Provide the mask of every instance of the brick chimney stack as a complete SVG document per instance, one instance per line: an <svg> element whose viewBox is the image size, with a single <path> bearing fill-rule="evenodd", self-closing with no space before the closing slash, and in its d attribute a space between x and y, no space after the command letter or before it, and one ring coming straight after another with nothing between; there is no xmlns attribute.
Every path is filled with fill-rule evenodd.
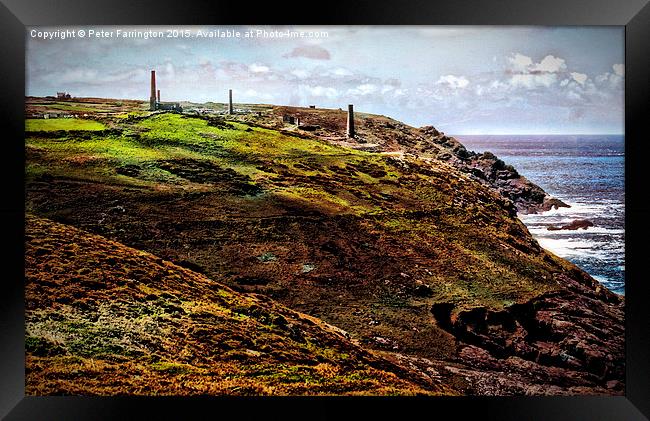
<svg viewBox="0 0 650 421"><path fill-rule="evenodd" d="M156 110L156 103L157 105L156 98L156 85L155 74L155 70L151 70L151 79L150 110L152 111Z"/></svg>
<svg viewBox="0 0 650 421"><path fill-rule="evenodd" d="M348 106L347 127L347 136L350 138L354 138L355 134L354 117L353 104L349 104Z"/></svg>

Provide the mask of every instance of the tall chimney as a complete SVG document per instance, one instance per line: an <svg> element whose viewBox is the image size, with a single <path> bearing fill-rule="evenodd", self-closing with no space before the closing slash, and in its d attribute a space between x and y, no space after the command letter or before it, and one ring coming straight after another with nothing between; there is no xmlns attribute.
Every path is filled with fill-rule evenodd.
<svg viewBox="0 0 650 421"><path fill-rule="evenodd" d="M156 85L155 74L155 70L151 70L151 79L150 110L152 111L156 110Z"/></svg>
<svg viewBox="0 0 650 421"><path fill-rule="evenodd" d="M160 90L157 90L157 102L160 103Z"/></svg>
<svg viewBox="0 0 650 421"><path fill-rule="evenodd" d="M347 136L350 138L354 138L355 136L354 117L353 104L349 104L348 106L347 125Z"/></svg>
<svg viewBox="0 0 650 421"><path fill-rule="evenodd" d="M228 114L233 114L233 110L232 93L232 89L229 89L229 101Z"/></svg>

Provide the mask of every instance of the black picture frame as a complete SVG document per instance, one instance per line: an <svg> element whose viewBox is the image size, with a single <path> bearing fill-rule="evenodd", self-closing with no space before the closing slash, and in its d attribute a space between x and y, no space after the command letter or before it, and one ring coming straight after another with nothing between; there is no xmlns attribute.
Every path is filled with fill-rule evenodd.
<svg viewBox="0 0 650 421"><path fill-rule="evenodd" d="M439 417L500 419L607 420L613 419L640 420L650 418L650 307L648 303L648 278L645 274L646 242L650 235L650 211L645 164L650 140L646 130L650 85L650 52L647 45L650 39L650 6L647 0L556 0L541 2L537 0L447 1L333 1L292 5L285 2L262 3L226 1L133 0L91 1L59 0L0 0L1 53L0 78L1 89L0 109L4 124L0 171L3 194L0 204L0 228L4 242L0 288L0 415L9 420L68 419L193 419L202 413L206 418L235 417L242 419L337 419L352 415L361 419L420 417ZM72 397L24 397L24 177L25 27L35 25L84 25L88 24L290 24L509 25L624 25L626 36L625 118L626 129L626 392L624 397L546 397L374 398L232 398L126 397L104 398Z"/></svg>

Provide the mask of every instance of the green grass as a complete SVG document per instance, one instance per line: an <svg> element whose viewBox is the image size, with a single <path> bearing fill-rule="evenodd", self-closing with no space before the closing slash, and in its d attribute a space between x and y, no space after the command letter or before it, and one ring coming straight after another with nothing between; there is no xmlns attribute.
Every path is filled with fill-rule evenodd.
<svg viewBox="0 0 650 421"><path fill-rule="evenodd" d="M515 222L486 196L485 203L475 201L475 196L486 194L473 184L462 185L444 169L431 169L426 175L404 170L379 153L360 151L333 145L317 139L304 139L277 131L230 121L212 127L206 119L189 118L173 113L160 113L144 119L116 123L125 135L85 134L63 134L58 138L28 137L26 146L40 158L28 160L26 173L29 178L49 174L89 180L110 181L133 185L184 189L217 190L236 183L225 178L223 182L201 181L201 175L214 176L214 168L231 169L259 186L263 194L244 200L256 200L260 208L286 203L332 216L344 215L372 218L366 229L391 236L395 241L413 248L416 255L435 256L428 264L432 271L446 274L443 281L430 282L436 299L472 304L479 302L499 309L504 301L519 296L528 297L547 290L552 268L544 264L539 256L517 253L508 245L513 239L505 227L512 227ZM38 124L68 123L75 120L31 120ZM452 203L462 197L472 205L465 209ZM116 172L125 165L134 166L135 173ZM261 265L273 259L259 252L258 259ZM387 304L398 307L411 305L398 300ZM228 192L223 200L240 200ZM487 225L479 218L483 213L489 216ZM195 171L189 175L174 171L181 169ZM281 257L276 264L285 265ZM388 178L397 182L387 185Z"/></svg>
<svg viewBox="0 0 650 421"><path fill-rule="evenodd" d="M63 130L65 131L78 130L97 131L106 129L105 125L97 121L91 120L72 118L57 118L53 119L26 119L25 124L25 129L27 132L40 131L56 131Z"/></svg>
<svg viewBox="0 0 650 421"><path fill-rule="evenodd" d="M47 110L61 110L75 112L95 112L100 110L99 107L88 106L87 104L77 103L58 103L54 104L34 104L38 107Z"/></svg>
<svg viewBox="0 0 650 421"><path fill-rule="evenodd" d="M331 145L321 140L299 138L272 130L248 126L241 123L229 122L224 126L210 126L206 120L186 117L172 113L162 113L140 121L118 123L126 135L92 135L79 138L72 134L55 139L50 138L28 137L27 146L46 153L52 158L47 164L33 160L28 161L27 174L64 173L71 177L94 179L108 177L121 182L140 185L147 184L188 185L187 181L157 167L159 161L186 158L198 161L208 161L223 168L229 168L260 183L283 197L323 205L336 211L362 213L378 210L351 195L345 185L352 176L358 191L377 184L375 179L355 169L357 165L370 163L376 167L387 168L381 156ZM94 130L106 128L99 122L75 119L26 120L27 131L58 130ZM123 165L137 165L141 170L137 178L115 174L115 168ZM320 183L315 183L308 177L319 177L332 181L340 192L325 191ZM287 185L287 172L298 179L294 185ZM285 169L282 175L276 173L279 167Z"/></svg>

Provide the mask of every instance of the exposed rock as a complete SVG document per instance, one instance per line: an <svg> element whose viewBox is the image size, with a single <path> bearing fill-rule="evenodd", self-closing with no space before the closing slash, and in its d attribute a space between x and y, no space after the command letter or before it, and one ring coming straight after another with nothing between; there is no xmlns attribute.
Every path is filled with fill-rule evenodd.
<svg viewBox="0 0 650 421"><path fill-rule="evenodd" d="M544 212L554 209L558 209L561 207L565 207L569 208L571 206L556 198L552 198L551 196L546 196L543 202L541 208L540 206L539 211Z"/></svg>
<svg viewBox="0 0 650 421"><path fill-rule="evenodd" d="M430 286L422 283L420 283L415 287L414 292L415 295L421 297L428 297L433 295L433 292Z"/></svg>
<svg viewBox="0 0 650 421"><path fill-rule="evenodd" d="M567 230L571 230L586 229L595 225L592 222L586 219L578 219L580 220L575 220L568 224L563 225L558 227L556 226L549 226L546 230L552 231Z"/></svg>
<svg viewBox="0 0 650 421"><path fill-rule="evenodd" d="M471 381L480 394L526 393L572 394L577 393L602 394L622 394L625 371L624 336L623 318L624 299L600 287L596 281L576 270L571 276L558 275L557 282L567 289L542 295L530 301L512 305L499 312L480 307L454 313L454 305L449 303L437 303L430 309L439 326L453 334L460 342L459 362L473 368L461 370ZM536 381L554 387L543 392L537 389Z"/></svg>
<svg viewBox="0 0 650 421"><path fill-rule="evenodd" d="M515 168L507 164L492 153L488 151L478 154L468 150L456 139L445 135L431 126L427 126L418 130L430 141L442 148L437 154L437 158L448 162L473 178L496 189L501 195L509 199L515 204L517 211L525 214L547 211L554 208L569 206L558 199L550 197L543 189L519 174Z"/></svg>

